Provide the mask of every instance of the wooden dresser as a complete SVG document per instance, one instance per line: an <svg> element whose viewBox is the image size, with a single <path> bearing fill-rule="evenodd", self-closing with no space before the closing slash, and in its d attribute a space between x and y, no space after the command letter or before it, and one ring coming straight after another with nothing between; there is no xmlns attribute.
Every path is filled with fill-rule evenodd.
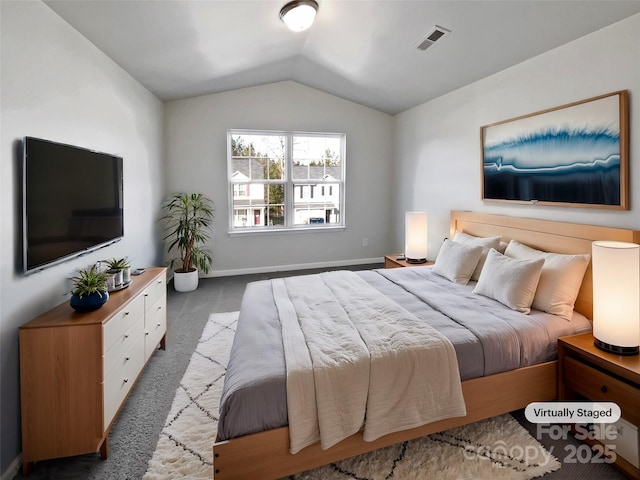
<svg viewBox="0 0 640 480"><path fill-rule="evenodd" d="M166 268L155 267L146 269L140 276L132 276L132 284L127 288L110 294L110 298L101 309L86 313L75 312L66 302L21 326L19 331L23 462L23 473L28 474L34 461L97 452L105 459L108 454L108 432L115 417L148 360L158 346L165 347L166 333Z"/></svg>

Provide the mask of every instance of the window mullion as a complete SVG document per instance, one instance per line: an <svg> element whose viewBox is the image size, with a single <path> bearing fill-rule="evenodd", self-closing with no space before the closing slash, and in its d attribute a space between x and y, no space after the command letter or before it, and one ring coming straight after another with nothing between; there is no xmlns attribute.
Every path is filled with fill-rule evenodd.
<svg viewBox="0 0 640 480"><path fill-rule="evenodd" d="M285 154L285 212L286 226L289 227L293 226L294 222L294 205L295 201L294 197L293 178L293 161L292 157L293 153L293 135L287 133L286 137Z"/></svg>

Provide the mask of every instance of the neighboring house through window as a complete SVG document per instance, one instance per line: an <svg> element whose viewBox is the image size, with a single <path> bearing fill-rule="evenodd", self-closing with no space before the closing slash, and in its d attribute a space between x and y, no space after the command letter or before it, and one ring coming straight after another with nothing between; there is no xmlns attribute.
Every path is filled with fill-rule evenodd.
<svg viewBox="0 0 640 480"><path fill-rule="evenodd" d="M228 162L231 232L262 230L273 230L344 227L345 152L345 134L323 133L228 130Z"/></svg>

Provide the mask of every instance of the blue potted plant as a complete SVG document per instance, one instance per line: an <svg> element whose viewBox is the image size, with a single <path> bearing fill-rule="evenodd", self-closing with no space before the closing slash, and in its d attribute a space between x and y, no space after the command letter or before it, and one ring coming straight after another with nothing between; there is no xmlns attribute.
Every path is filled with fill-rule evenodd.
<svg viewBox="0 0 640 480"><path fill-rule="evenodd" d="M73 287L72 294L70 301L70 306L78 312L87 312L95 310L99 308L108 300L109 296L107 286L107 273L99 270L95 264L90 267L91 268L78 270L77 275L72 278Z"/></svg>

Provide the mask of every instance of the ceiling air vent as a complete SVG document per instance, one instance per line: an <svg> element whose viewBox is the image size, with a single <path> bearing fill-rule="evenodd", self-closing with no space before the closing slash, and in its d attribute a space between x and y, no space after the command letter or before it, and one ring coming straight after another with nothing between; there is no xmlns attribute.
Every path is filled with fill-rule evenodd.
<svg viewBox="0 0 640 480"><path fill-rule="evenodd" d="M415 44L415 48L424 51L447 34L451 33L451 31L447 29L437 25L428 32L428 33Z"/></svg>

